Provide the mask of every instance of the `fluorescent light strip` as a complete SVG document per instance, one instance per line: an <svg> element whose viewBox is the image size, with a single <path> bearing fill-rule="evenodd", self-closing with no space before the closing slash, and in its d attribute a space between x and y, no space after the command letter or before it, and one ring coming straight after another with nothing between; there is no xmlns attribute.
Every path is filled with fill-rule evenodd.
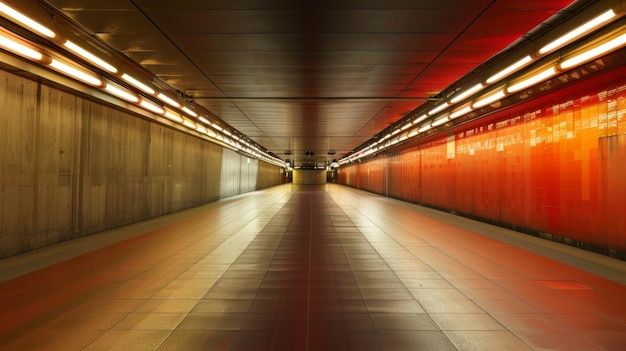
<svg viewBox="0 0 626 351"><path fill-rule="evenodd" d="M472 87L453 97L450 101L453 104L460 102L460 101L469 96L481 90L484 86L482 83L480 83Z"/></svg>
<svg viewBox="0 0 626 351"><path fill-rule="evenodd" d="M160 93L157 95L157 99L158 98L164 102L174 107L179 108L182 106L181 104L168 96L162 93Z"/></svg>
<svg viewBox="0 0 626 351"><path fill-rule="evenodd" d="M507 95L506 94L503 88L499 90L486 96L482 96L471 105L474 108L480 108L495 102L505 97Z"/></svg>
<svg viewBox="0 0 626 351"><path fill-rule="evenodd" d="M450 120L448 115L443 116L445 117L441 117L438 119L434 120L431 124L432 127L436 127L442 125L446 123Z"/></svg>
<svg viewBox="0 0 626 351"><path fill-rule="evenodd" d="M35 49L22 43L20 39L16 38L9 34L4 32L5 31L0 31L0 46L11 52L23 57L38 61L41 61L44 57L42 53Z"/></svg>
<svg viewBox="0 0 626 351"><path fill-rule="evenodd" d="M410 138L411 138L417 135L418 135L419 131L416 129L412 131L408 134L409 139Z"/></svg>
<svg viewBox="0 0 626 351"><path fill-rule="evenodd" d="M164 114L164 116L171 120L175 121L179 123L183 122L183 118L178 114L172 111L166 110Z"/></svg>
<svg viewBox="0 0 626 351"><path fill-rule="evenodd" d="M428 115L426 114L424 114L414 120L413 120L412 124L413 123L414 125L421 122L427 118L428 118Z"/></svg>
<svg viewBox="0 0 626 351"><path fill-rule="evenodd" d="M187 119L183 119L183 124L188 127L192 129L196 129L196 124L193 122Z"/></svg>
<svg viewBox="0 0 626 351"><path fill-rule="evenodd" d="M197 125L196 128L197 131L203 134L206 134L207 133L207 129L200 125Z"/></svg>
<svg viewBox="0 0 626 351"><path fill-rule="evenodd" d="M200 115L199 120L202 122L208 125L212 124L211 123L206 117L202 116L201 117Z"/></svg>
<svg viewBox="0 0 626 351"><path fill-rule="evenodd" d="M10 7L2 2L0 2L0 14L5 15L14 20L26 27L44 36L52 39L56 37L56 33L43 25L37 22L14 9Z"/></svg>
<svg viewBox="0 0 626 351"><path fill-rule="evenodd" d="M427 113L429 117L443 110L449 106L450 106L450 103L446 102L434 108Z"/></svg>
<svg viewBox="0 0 626 351"><path fill-rule="evenodd" d="M60 72L72 77L85 83L95 86L101 86L102 82L100 78L97 77L90 72L85 70L82 70L76 67L71 66L53 58L49 64L52 67Z"/></svg>
<svg viewBox="0 0 626 351"><path fill-rule="evenodd" d="M223 131L223 128L217 124L213 123L212 122L211 127L212 127L217 130L219 131Z"/></svg>
<svg viewBox="0 0 626 351"><path fill-rule="evenodd" d="M468 113L472 111L473 110L470 104L468 106L456 110L451 112L450 117L451 119L456 118L463 115Z"/></svg>
<svg viewBox="0 0 626 351"><path fill-rule="evenodd" d="M509 75L532 61L532 58L528 55L521 59L504 69L488 78L486 81L489 84L493 83Z"/></svg>
<svg viewBox="0 0 626 351"><path fill-rule="evenodd" d="M612 51L625 45L626 43L626 33L621 35L601 45L595 47L577 55L568 59L567 59L559 64L559 67L563 69L568 69L574 67L592 60L596 58L604 55Z"/></svg>
<svg viewBox="0 0 626 351"><path fill-rule="evenodd" d="M199 115L194 111L185 106L184 107L183 105L182 110L185 112L190 115L194 117L196 117Z"/></svg>
<svg viewBox="0 0 626 351"><path fill-rule="evenodd" d="M166 113L162 106L156 104L142 97L140 100L140 106L150 111L154 112L158 114L162 114Z"/></svg>
<svg viewBox="0 0 626 351"><path fill-rule="evenodd" d="M424 125L417 130L419 131L417 132L422 133L431 129L432 127L430 123L428 123Z"/></svg>
<svg viewBox="0 0 626 351"><path fill-rule="evenodd" d="M90 62L96 65L101 68L102 68L111 73L117 73L118 69L113 66L79 46L71 41L67 40L63 45L71 51Z"/></svg>
<svg viewBox="0 0 626 351"><path fill-rule="evenodd" d="M139 100L138 96L125 89L122 88L112 83L108 82L107 81L105 88L104 87L105 90L113 95L123 99L127 101L135 103L139 102Z"/></svg>
<svg viewBox="0 0 626 351"><path fill-rule="evenodd" d="M508 93L513 93L524 89L528 87L533 86L557 74L556 66L545 70L523 80L510 86L506 89Z"/></svg>
<svg viewBox="0 0 626 351"><path fill-rule="evenodd" d="M411 127L412 125L412 123L407 123L409 124L404 124L406 125L402 126L401 130L405 130Z"/></svg>
<svg viewBox="0 0 626 351"><path fill-rule="evenodd" d="M149 95L153 95L157 92L155 90L143 83L129 75L125 73L124 73L121 78L132 85L146 93L151 94Z"/></svg>
<svg viewBox="0 0 626 351"><path fill-rule="evenodd" d="M539 49L539 54L545 54L555 50L566 45L588 33L597 28L601 25L607 22L616 16L615 12L611 9L594 18L580 26L567 33L562 36Z"/></svg>

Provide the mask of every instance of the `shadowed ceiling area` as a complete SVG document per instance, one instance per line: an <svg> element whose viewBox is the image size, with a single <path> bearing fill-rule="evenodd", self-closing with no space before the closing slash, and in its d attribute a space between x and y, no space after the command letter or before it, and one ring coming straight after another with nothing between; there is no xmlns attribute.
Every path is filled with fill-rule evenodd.
<svg viewBox="0 0 626 351"><path fill-rule="evenodd" d="M324 165L347 154L419 106L434 99L444 90L544 22L570 4L573 0L450 0L428 1L404 0L270 1L248 0L176 1L154 0L46 0L49 4L112 47L136 62L200 106L279 157L303 165Z"/></svg>

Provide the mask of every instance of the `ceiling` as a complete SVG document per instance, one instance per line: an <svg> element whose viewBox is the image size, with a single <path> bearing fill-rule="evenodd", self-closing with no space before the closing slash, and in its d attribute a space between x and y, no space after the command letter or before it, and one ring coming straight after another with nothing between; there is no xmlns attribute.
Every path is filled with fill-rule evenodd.
<svg viewBox="0 0 626 351"><path fill-rule="evenodd" d="M177 90L188 96L211 113L280 158L302 165L322 165L347 154L408 113L436 96L445 89L570 4L573 0L443 0L431 1L409 0L336 0L332 1L256 0L115 0L101 1L79 0L46 0L49 4ZM310 149L314 156L305 155Z"/></svg>

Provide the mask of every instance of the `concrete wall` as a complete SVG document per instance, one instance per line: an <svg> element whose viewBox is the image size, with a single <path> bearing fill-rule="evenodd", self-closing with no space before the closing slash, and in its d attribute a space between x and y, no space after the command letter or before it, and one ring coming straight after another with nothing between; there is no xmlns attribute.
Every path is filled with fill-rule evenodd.
<svg viewBox="0 0 626 351"><path fill-rule="evenodd" d="M296 170L293 170L293 183L301 185L309 185L326 184L327 180L327 172L324 170L305 170L300 169Z"/></svg>
<svg viewBox="0 0 626 351"><path fill-rule="evenodd" d="M282 180L280 168L248 158L204 140L137 117L128 113L41 84L0 70L0 198L0 258L5 257L177 211L231 196L279 184Z"/></svg>
<svg viewBox="0 0 626 351"><path fill-rule="evenodd" d="M499 112L477 121L461 126L447 134L414 143L366 162L339 169L340 183L392 197L443 209L605 254L626 259L626 123L626 68L621 68Z"/></svg>

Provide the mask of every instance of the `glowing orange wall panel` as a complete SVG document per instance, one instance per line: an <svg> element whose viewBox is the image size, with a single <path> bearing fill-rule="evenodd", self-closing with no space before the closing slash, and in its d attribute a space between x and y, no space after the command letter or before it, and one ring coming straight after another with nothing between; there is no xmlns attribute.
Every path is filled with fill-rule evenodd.
<svg viewBox="0 0 626 351"><path fill-rule="evenodd" d="M558 240L572 241L605 252L609 250L626 251L626 117L626 79L614 78L626 76L626 67L616 71L588 80L521 104L424 141L419 141L370 161L341 168L339 175L340 183L392 197L442 208L528 231L552 235Z"/></svg>

